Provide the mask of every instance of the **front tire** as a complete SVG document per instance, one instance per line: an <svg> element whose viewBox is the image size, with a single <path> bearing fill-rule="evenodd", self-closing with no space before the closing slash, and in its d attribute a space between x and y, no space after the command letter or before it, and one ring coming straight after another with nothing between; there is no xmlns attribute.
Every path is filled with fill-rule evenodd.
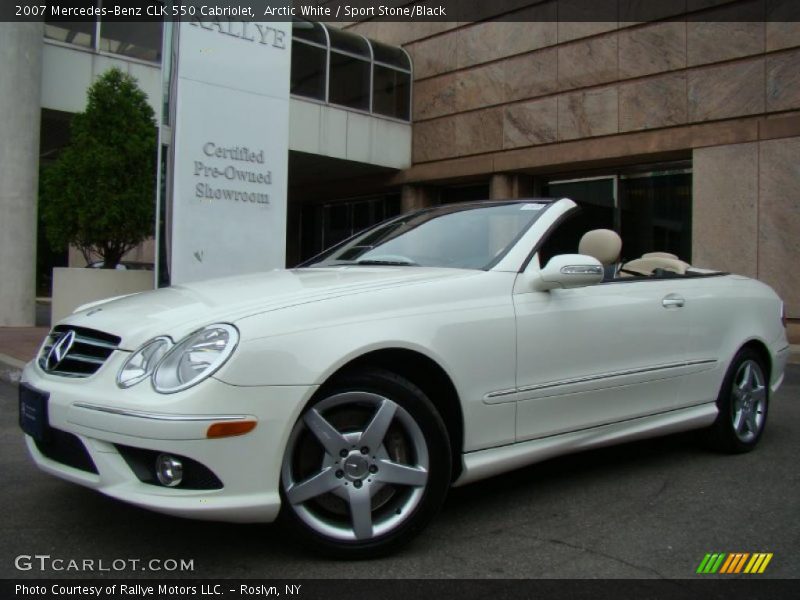
<svg viewBox="0 0 800 600"><path fill-rule="evenodd" d="M447 431L436 409L422 391L406 379L384 370L371 369L344 376L323 387L292 429L282 465L281 482L282 505L281 521L307 545L326 554L341 558L369 558L392 552L411 540L440 509L450 484L451 456Z"/></svg>
<svg viewBox="0 0 800 600"><path fill-rule="evenodd" d="M710 429L708 440L713 448L728 453L744 453L754 449L763 433L768 412L769 390L768 372L761 356L751 348L744 348L736 354L727 372L717 400L719 412L717 419Z"/></svg>

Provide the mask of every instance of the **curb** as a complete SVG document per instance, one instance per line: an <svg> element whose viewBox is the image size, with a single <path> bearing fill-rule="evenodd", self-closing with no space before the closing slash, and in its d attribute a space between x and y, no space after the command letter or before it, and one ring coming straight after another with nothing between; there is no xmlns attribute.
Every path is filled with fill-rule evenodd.
<svg viewBox="0 0 800 600"><path fill-rule="evenodd" d="M0 381L14 385L18 385L23 370L26 363L10 356L0 353Z"/></svg>
<svg viewBox="0 0 800 600"><path fill-rule="evenodd" d="M791 344L787 364L800 365L800 344Z"/></svg>

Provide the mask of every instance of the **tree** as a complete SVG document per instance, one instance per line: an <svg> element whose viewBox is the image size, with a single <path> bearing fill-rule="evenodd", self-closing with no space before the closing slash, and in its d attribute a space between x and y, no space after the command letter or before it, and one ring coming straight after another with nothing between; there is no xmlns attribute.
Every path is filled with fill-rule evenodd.
<svg viewBox="0 0 800 600"><path fill-rule="evenodd" d="M54 249L62 250L69 245L77 246L89 263L92 254L100 255L106 269L114 269L124 254L152 235L154 227L157 132L153 111L147 102L147 95L138 87L136 79L113 67L97 79L88 91L88 101L85 111L74 116L71 125L71 144L63 149L55 162L43 171L40 204L47 237Z"/></svg>

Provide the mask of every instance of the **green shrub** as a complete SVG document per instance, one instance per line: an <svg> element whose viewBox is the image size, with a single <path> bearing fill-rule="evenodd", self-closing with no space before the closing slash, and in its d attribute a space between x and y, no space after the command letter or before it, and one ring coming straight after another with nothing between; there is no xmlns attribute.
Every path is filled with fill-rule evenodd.
<svg viewBox="0 0 800 600"><path fill-rule="evenodd" d="M105 268L114 269L125 253L153 235L155 204L157 132L153 111L147 102L147 95L138 87L136 79L114 67L99 77L89 89L87 106L84 112L76 114L72 120L70 145L62 150L55 162L44 170L40 187L40 207L48 240L55 250L62 250L69 245L77 247L87 259L93 254L100 255Z"/></svg>

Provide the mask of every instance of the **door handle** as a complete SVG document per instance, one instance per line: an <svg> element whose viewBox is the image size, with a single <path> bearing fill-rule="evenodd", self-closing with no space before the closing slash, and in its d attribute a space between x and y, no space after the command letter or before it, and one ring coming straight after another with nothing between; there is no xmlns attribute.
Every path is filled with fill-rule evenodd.
<svg viewBox="0 0 800 600"><path fill-rule="evenodd" d="M662 306L665 308L679 308L683 307L685 303L685 299L681 296L677 294L669 294L662 299Z"/></svg>

